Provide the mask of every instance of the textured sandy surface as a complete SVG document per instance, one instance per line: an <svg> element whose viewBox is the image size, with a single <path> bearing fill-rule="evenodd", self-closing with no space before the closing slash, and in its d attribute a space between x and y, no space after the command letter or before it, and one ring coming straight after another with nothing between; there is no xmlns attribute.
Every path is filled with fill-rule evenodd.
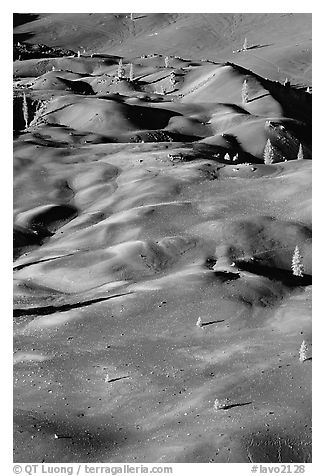
<svg viewBox="0 0 325 476"><path fill-rule="evenodd" d="M81 57L32 58L14 62L14 246L14 336L15 429L14 458L16 462L311 462L311 359L299 363L299 347L304 339L311 354L311 95L304 89L310 85L311 59L310 15L230 15L146 14L132 23L125 15L75 15L41 14L38 19L16 27L15 34L29 34L29 41L77 51L81 44L87 52ZM303 256L304 278L294 278L291 272L291 257L297 244ZM119 55L123 56L127 76L130 62L134 64L135 81L115 80ZM263 151L268 138L275 149L275 164L263 164ZM249 82L249 101L243 105L240 93L244 79ZM245 35L258 48L238 53ZM30 124L26 131L22 110L25 92ZM214 400L227 401L226 409L214 410ZM299 144L303 144L304 160L296 160ZM301 89L283 86L285 76ZM168 69L163 59L170 54ZM204 326L195 325L200 317ZM174 70L175 83L169 79Z"/></svg>

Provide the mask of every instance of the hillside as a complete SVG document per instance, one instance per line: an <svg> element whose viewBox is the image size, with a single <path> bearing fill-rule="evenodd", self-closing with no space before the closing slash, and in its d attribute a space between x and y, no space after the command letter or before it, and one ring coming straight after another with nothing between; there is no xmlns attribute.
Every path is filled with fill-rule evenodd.
<svg viewBox="0 0 325 476"><path fill-rule="evenodd" d="M15 429L14 460L18 462L282 462L311 462L311 300L312 268L311 227L312 102L311 85L311 14L132 14L56 14L17 14L14 29L14 365ZM301 254L302 276L292 274L292 256L297 245ZM299 350L303 341L307 343L307 357L301 361ZM243 52L242 48L246 37L249 45Z"/></svg>

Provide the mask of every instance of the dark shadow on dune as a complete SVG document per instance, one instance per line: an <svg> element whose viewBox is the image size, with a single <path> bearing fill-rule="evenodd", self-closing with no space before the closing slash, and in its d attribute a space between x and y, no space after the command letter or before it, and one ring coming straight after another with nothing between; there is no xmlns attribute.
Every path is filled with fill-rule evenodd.
<svg viewBox="0 0 325 476"><path fill-rule="evenodd" d="M126 376L118 377L111 379L107 381L106 382L106 383L110 383L121 380L130 378L130 376L128 375Z"/></svg>
<svg viewBox="0 0 325 476"><path fill-rule="evenodd" d="M39 14L29 13L13 13L13 28L17 27L24 24L35 21L39 19Z"/></svg>
<svg viewBox="0 0 325 476"><path fill-rule="evenodd" d="M262 98L269 96L270 96L270 93L266 93L261 95L247 100L247 103L250 103Z"/></svg>
<svg viewBox="0 0 325 476"><path fill-rule="evenodd" d="M240 143L235 135L226 133L221 133L222 136L230 146L236 150L242 150L241 144Z"/></svg>
<svg viewBox="0 0 325 476"><path fill-rule="evenodd" d="M218 323L224 322L224 320L217 320L213 321L202 323L201 327L203 327Z"/></svg>
<svg viewBox="0 0 325 476"><path fill-rule="evenodd" d="M38 212L33 216L29 222L29 226L32 228L37 227L44 227L53 231L57 229L64 222L70 221L78 215L78 211L77 208L71 205L55 205L47 208L43 211Z"/></svg>
<svg viewBox="0 0 325 476"><path fill-rule="evenodd" d="M13 317L17 317L31 315L39 316L42 315L48 315L59 312L63 312L79 308L90 306L90 305L105 301L118 297L126 295L133 294L133 292L128 292L124 293L116 294L106 297L98 298L75 303L64 304L56 306L46 306L21 309L13 309Z"/></svg>
<svg viewBox="0 0 325 476"><path fill-rule="evenodd" d="M258 262L258 260L251 261L237 260L236 259L235 263L238 268L243 271L247 271L254 274L262 276L275 281L279 281L286 286L291 287L308 286L312 284L312 276L305 273L302 277L293 275L292 271L278 268L274 267L267 266Z"/></svg>
<svg viewBox="0 0 325 476"><path fill-rule="evenodd" d="M231 409L231 408L244 406L252 404L252 402L243 402L245 403L240 403L230 404L222 408L225 410Z"/></svg>
<svg viewBox="0 0 325 476"><path fill-rule="evenodd" d="M231 281L236 280L240 278L240 274L239 273L235 273L228 271L214 271L213 274L214 276L223 282Z"/></svg>
<svg viewBox="0 0 325 476"><path fill-rule="evenodd" d="M60 454L62 461L68 461L87 462L92 461L97 462L99 458L104 452L106 456L114 449L118 446L125 444L127 439L131 434L128 429L121 431L117 429L117 422L114 423L114 429L107 423L99 422L92 418L87 418L87 424L83 424L80 420L70 414L64 417L60 416L56 417L49 412L48 416L32 410L17 410L14 414L14 424L17 428L16 432L22 433L26 434L25 438L28 442L29 449L25 452L23 448L19 448L19 444L22 438L20 435L13 438L17 441L15 445L23 456L24 461L33 461L38 452L37 445L37 437L35 440L35 454L31 442L31 435L40 436L49 442L43 454L38 456L42 458L42 462L61 462L55 459ZM57 440L65 439L61 442Z"/></svg>
<svg viewBox="0 0 325 476"><path fill-rule="evenodd" d="M250 70L231 62L225 62L224 66L231 66L236 71L241 74L250 76L254 78L262 85L264 89L268 90L274 99L280 103L283 109L283 115L303 122L305 123L309 132L310 143L311 141L312 108L312 97L304 90L300 90L292 86L282 84L262 77Z"/></svg>
<svg viewBox="0 0 325 476"><path fill-rule="evenodd" d="M32 33L14 33L13 36L13 40L15 44L19 42L21 43L30 39L34 36Z"/></svg>
<svg viewBox="0 0 325 476"><path fill-rule="evenodd" d="M63 258L71 256L72 256L76 253L69 253L64 255L55 257L47 258L35 261L28 262L21 265L14 266L13 271L17 271L25 268L32 265L36 265L41 263L53 261Z"/></svg>
<svg viewBox="0 0 325 476"><path fill-rule="evenodd" d="M246 49L248 50L257 49L265 48L274 45L272 44L265 44L261 45L257 44L257 45L248 46Z"/></svg>
<svg viewBox="0 0 325 476"><path fill-rule="evenodd" d="M57 79L63 83L70 90L74 93L76 94L85 95L93 95L95 94L93 88L87 82L76 80L70 80L57 76Z"/></svg>
<svg viewBox="0 0 325 476"><path fill-rule="evenodd" d="M53 235L55 231L69 221L70 221L78 215L78 210L74 207L70 205L55 205L36 213L22 226L16 225L14 226L13 239L14 259L16 259L24 252L25 248L36 245L41 246L46 240L48 238Z"/></svg>
<svg viewBox="0 0 325 476"><path fill-rule="evenodd" d="M23 227L18 226L14 226L13 233L13 260L17 259L20 255L24 253L27 248L38 246L42 246L43 240L53 235L49 231L40 229L38 230L30 230Z"/></svg>

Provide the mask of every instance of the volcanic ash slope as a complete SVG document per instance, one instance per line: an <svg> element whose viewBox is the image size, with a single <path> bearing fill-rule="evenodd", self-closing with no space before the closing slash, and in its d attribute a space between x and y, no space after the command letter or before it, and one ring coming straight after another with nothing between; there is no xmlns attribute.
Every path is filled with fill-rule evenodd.
<svg viewBox="0 0 325 476"><path fill-rule="evenodd" d="M254 72L251 64L240 66L235 62L208 62L171 56L167 69L162 55L124 57L127 77L132 62L135 80L116 79L118 57L82 57L31 58L15 61L14 222L15 462L311 462L311 453L311 111L311 95L303 88L291 88ZM303 258L304 276L293 276L291 269L292 255L297 245ZM274 163L264 164L264 148L270 139ZM308 344L307 361L299 361L299 349L303 340ZM248 86L248 102L241 101L244 80ZM25 131L23 103L28 110L28 127ZM296 160L301 143L305 159Z"/></svg>

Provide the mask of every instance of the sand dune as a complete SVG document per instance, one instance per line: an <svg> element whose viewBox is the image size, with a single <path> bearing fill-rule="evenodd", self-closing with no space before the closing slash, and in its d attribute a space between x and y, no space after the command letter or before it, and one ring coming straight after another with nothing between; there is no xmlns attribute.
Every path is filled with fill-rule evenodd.
<svg viewBox="0 0 325 476"><path fill-rule="evenodd" d="M132 21L128 14L18 14L14 31L14 211L15 462L271 462L311 462L311 218L311 92L311 15L307 14L135 14ZM296 245L302 254L304 276L292 275L292 258ZM308 359L302 363L298 359L302 339L308 343ZM265 164L265 147L268 139L272 147L272 160ZM226 409L214 410L215 399L230 402ZM245 37L249 38L249 49L240 52ZM124 71L118 79L118 62L122 58ZM243 84L247 85L248 96L243 100Z"/></svg>

